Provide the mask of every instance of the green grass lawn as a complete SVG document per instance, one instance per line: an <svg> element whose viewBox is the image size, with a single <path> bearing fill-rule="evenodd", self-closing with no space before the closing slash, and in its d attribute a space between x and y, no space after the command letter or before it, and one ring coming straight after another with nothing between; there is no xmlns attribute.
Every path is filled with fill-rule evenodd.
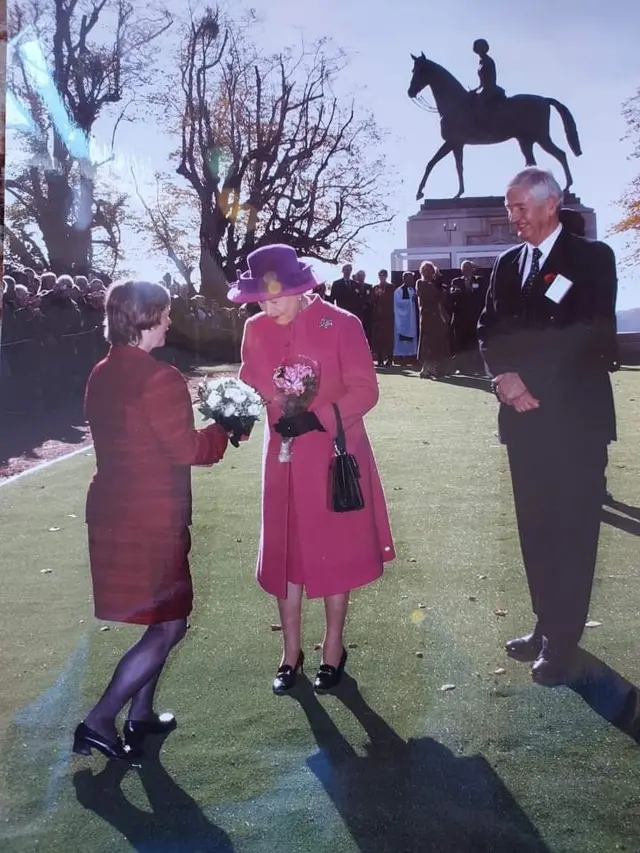
<svg viewBox="0 0 640 853"><path fill-rule="evenodd" d="M93 618L83 522L84 494L94 465L90 451L0 488L2 591L0 725L0 848L3 852L174 853L319 853L433 851L546 851L579 853L640 850L639 746L568 687L549 690L532 685L527 667L505 659L503 641L529 628L531 619L518 545L506 459L496 437L495 399L480 390L419 381L415 376L381 376L381 403L367 420L390 506L399 557L380 582L353 595L348 628L350 677L337 695L316 699L304 680L293 697L274 698L269 687L281 653L275 604L255 584L261 436L229 454L222 465L194 472L193 570L197 602L187 639L174 655L161 686L160 707L175 711L180 725L138 771L70 755L72 729L98 695L120 654L141 630L112 624L106 632ZM603 624L586 630L583 646L635 685L640 683L637 628L640 605L640 522L614 510L602 529L600 558L590 617ZM624 371L614 376L621 437L610 453L609 484L617 500L640 507L640 450L636 435L640 371ZM311 678L318 661L312 647L322 636L321 603L306 606L305 643ZM606 683L597 696L607 704Z"/></svg>

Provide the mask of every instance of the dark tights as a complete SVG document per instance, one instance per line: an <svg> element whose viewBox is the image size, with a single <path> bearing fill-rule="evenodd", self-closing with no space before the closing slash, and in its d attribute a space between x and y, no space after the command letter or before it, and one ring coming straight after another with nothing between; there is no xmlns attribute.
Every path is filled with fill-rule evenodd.
<svg viewBox="0 0 640 853"><path fill-rule="evenodd" d="M162 670L171 651L185 635L187 628L186 618L150 625L138 642L128 650L118 663L111 680L103 696L85 719L86 725L112 740L116 736L115 719L130 700L129 719L142 720L153 718L153 707L154 693Z"/></svg>

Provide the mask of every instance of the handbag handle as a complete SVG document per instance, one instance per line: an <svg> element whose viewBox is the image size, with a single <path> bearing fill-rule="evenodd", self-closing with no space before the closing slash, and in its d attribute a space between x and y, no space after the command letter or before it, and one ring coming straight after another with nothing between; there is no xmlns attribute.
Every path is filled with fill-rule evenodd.
<svg viewBox="0 0 640 853"><path fill-rule="evenodd" d="M339 409L337 405L333 403L333 408L335 413L337 430L336 436L334 443L337 453L342 455L346 454L346 440L342 421Z"/></svg>

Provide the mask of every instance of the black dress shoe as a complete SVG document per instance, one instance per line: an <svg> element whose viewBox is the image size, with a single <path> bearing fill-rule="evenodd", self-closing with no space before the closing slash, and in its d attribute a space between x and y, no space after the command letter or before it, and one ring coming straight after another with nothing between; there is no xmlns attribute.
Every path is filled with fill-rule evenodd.
<svg viewBox="0 0 640 853"><path fill-rule="evenodd" d="M113 742L108 740L82 722L77 727L74 735L73 752L80 755L91 755L92 749L96 749L109 759L118 760L134 763L144 756L142 750L124 744L119 737Z"/></svg>
<svg viewBox="0 0 640 853"><path fill-rule="evenodd" d="M177 726L177 722L175 716L169 712L165 712L150 720L135 720L127 719L124 724L123 730L124 742L133 749L141 749L145 738L150 735L165 735L174 730Z"/></svg>
<svg viewBox="0 0 640 853"><path fill-rule="evenodd" d="M531 671L533 681L541 686L554 687L566 684L568 680L570 669L568 662L562 658L547 657L541 654L533 665Z"/></svg>
<svg viewBox="0 0 640 853"><path fill-rule="evenodd" d="M532 662L536 660L542 651L543 638L536 625L536 627L533 632L522 637L513 639L508 641L505 646L505 650L510 657L521 662Z"/></svg>
<svg viewBox="0 0 640 853"><path fill-rule="evenodd" d="M337 667L326 664L322 664L319 668L314 681L314 690L318 692L325 692L334 688L340 683L347 659L347 651L343 648L341 659Z"/></svg>
<svg viewBox="0 0 640 853"><path fill-rule="evenodd" d="M288 665L282 665L278 669L272 685L273 691L277 695L282 695L288 692L295 686L297 678L297 673L303 671L304 657L303 651L301 650L297 661L295 667Z"/></svg>

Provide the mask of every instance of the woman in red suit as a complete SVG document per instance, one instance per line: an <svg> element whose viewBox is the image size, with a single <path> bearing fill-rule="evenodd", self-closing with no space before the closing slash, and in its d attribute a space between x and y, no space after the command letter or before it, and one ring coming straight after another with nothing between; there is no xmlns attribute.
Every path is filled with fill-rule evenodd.
<svg viewBox="0 0 640 853"><path fill-rule="evenodd" d="M211 465L224 457L228 435L217 424L196 431L188 385L177 369L156 361L149 353L163 344L170 324L170 297L164 286L140 281L126 281L113 284L106 295L105 335L111 346L108 356L93 369L86 390L85 409L94 442L97 469L88 491L86 513L95 614L100 619L148 626L142 637L121 659L102 698L75 730L74 753L89 754L94 747L110 758L132 759L140 756L145 734L164 733L176 726L171 714L156 715L152 707L158 679L171 649L184 637L192 604L192 587L188 558L190 548L191 500L190 465ZM116 715L130 702L122 743L116 731Z"/></svg>

